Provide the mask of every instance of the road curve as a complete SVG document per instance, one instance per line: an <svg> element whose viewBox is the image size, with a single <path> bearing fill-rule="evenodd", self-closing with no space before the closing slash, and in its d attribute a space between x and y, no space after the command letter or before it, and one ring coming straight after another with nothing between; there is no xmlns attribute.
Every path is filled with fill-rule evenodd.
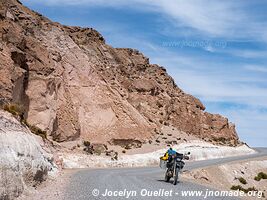
<svg viewBox="0 0 267 200"><path fill-rule="evenodd" d="M131 168L109 169L86 169L80 170L71 177L71 181L65 192L64 199L69 200L106 200L121 199L125 200L128 199L132 200L139 199L137 200L146 199L166 199L170 200L185 199L191 200L206 199L237 199L239 198L221 197L210 197L204 198L206 191L209 191L213 189L182 180L175 186L173 184L164 182L164 171L157 167L147 167L145 168ZM260 157L267 156L267 148L257 148L258 153L250 155L202 161L188 162L186 164L185 170L190 170L234 161L238 161ZM202 196L186 197L182 196L182 191L202 191ZM109 191L109 196L105 196L106 190ZM118 195L123 195L120 197L116 196Z"/></svg>

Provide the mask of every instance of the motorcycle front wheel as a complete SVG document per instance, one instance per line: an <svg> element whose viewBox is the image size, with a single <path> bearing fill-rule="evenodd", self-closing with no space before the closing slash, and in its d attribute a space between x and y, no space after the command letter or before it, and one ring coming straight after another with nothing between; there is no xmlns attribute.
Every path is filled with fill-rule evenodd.
<svg viewBox="0 0 267 200"><path fill-rule="evenodd" d="M177 169L176 167L175 171L173 184L176 185L178 181L179 171L178 167Z"/></svg>

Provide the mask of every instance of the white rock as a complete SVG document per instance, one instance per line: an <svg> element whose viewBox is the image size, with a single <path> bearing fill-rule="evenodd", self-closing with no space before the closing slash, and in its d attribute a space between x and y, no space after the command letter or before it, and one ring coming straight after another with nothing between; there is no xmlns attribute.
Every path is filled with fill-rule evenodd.
<svg viewBox="0 0 267 200"><path fill-rule="evenodd" d="M18 121L8 113L0 110L0 178L0 199L12 199L20 195L27 187L32 185L38 182L45 180L48 174L51 173L51 174L55 173L56 169L52 161L52 156L44 151L38 142L35 135L34 135Z"/></svg>
<svg viewBox="0 0 267 200"><path fill-rule="evenodd" d="M66 168L73 168L72 166L76 166L74 168L95 167L139 167L144 166L159 165L159 158L167 151L167 147L166 149L161 149L153 152L142 154L127 155L123 155L119 157L118 161L112 161L106 157L96 156L91 156L83 154L79 154L63 153L61 156ZM190 161L211 159L245 155L256 153L256 151L244 145L238 147L218 146L205 142L197 140L186 142L172 147L176 150L181 153L191 152Z"/></svg>
<svg viewBox="0 0 267 200"><path fill-rule="evenodd" d="M13 15L14 14L10 14L12 13L8 10L7 9L6 16L7 18L13 20L14 22L15 19Z"/></svg>

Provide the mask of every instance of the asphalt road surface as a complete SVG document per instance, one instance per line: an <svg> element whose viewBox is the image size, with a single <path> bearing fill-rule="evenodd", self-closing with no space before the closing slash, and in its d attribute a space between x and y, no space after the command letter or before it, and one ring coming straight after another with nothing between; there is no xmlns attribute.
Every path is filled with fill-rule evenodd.
<svg viewBox="0 0 267 200"><path fill-rule="evenodd" d="M157 199L166 199L170 200L185 199L191 200L206 199L224 199L228 200L235 199L240 199L236 197L226 197L218 196L218 192L214 189L203 186L186 181L181 178L177 185L172 185L172 180L168 183L164 182L164 170L162 170L158 167L147 167L145 168L100 169L87 169L81 170L74 174L71 179L71 182L66 191L64 199L69 200L111 200L116 199L123 200L130 199L128 200ZM235 157L192 162L187 162L184 170L190 170L215 165L221 164L233 161L239 161L252 158L267 156L267 148L256 148L259 153L252 155ZM187 191L195 191L199 192L193 196L189 196L189 192L185 197ZM210 193L210 196L206 196L206 193Z"/></svg>

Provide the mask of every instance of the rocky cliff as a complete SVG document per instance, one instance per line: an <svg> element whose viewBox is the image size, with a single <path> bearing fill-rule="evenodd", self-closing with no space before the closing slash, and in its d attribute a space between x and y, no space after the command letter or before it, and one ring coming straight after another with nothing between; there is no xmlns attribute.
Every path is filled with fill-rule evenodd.
<svg viewBox="0 0 267 200"><path fill-rule="evenodd" d="M196 98L183 92L175 83L163 67L149 63L149 59L137 50L122 48L113 48L106 44L101 34L91 28L85 28L65 26L51 21L39 14L28 9L15 0L1 0L0 21L0 103L3 105L11 102L24 106L24 117L29 123L46 131L53 140L61 142L80 138L98 143L112 142L117 139L133 139L143 141L154 138L157 131L163 126L172 126L183 132L211 141L222 140L227 144L237 144L238 140L234 125L228 122L227 118L205 112L205 106Z"/></svg>

